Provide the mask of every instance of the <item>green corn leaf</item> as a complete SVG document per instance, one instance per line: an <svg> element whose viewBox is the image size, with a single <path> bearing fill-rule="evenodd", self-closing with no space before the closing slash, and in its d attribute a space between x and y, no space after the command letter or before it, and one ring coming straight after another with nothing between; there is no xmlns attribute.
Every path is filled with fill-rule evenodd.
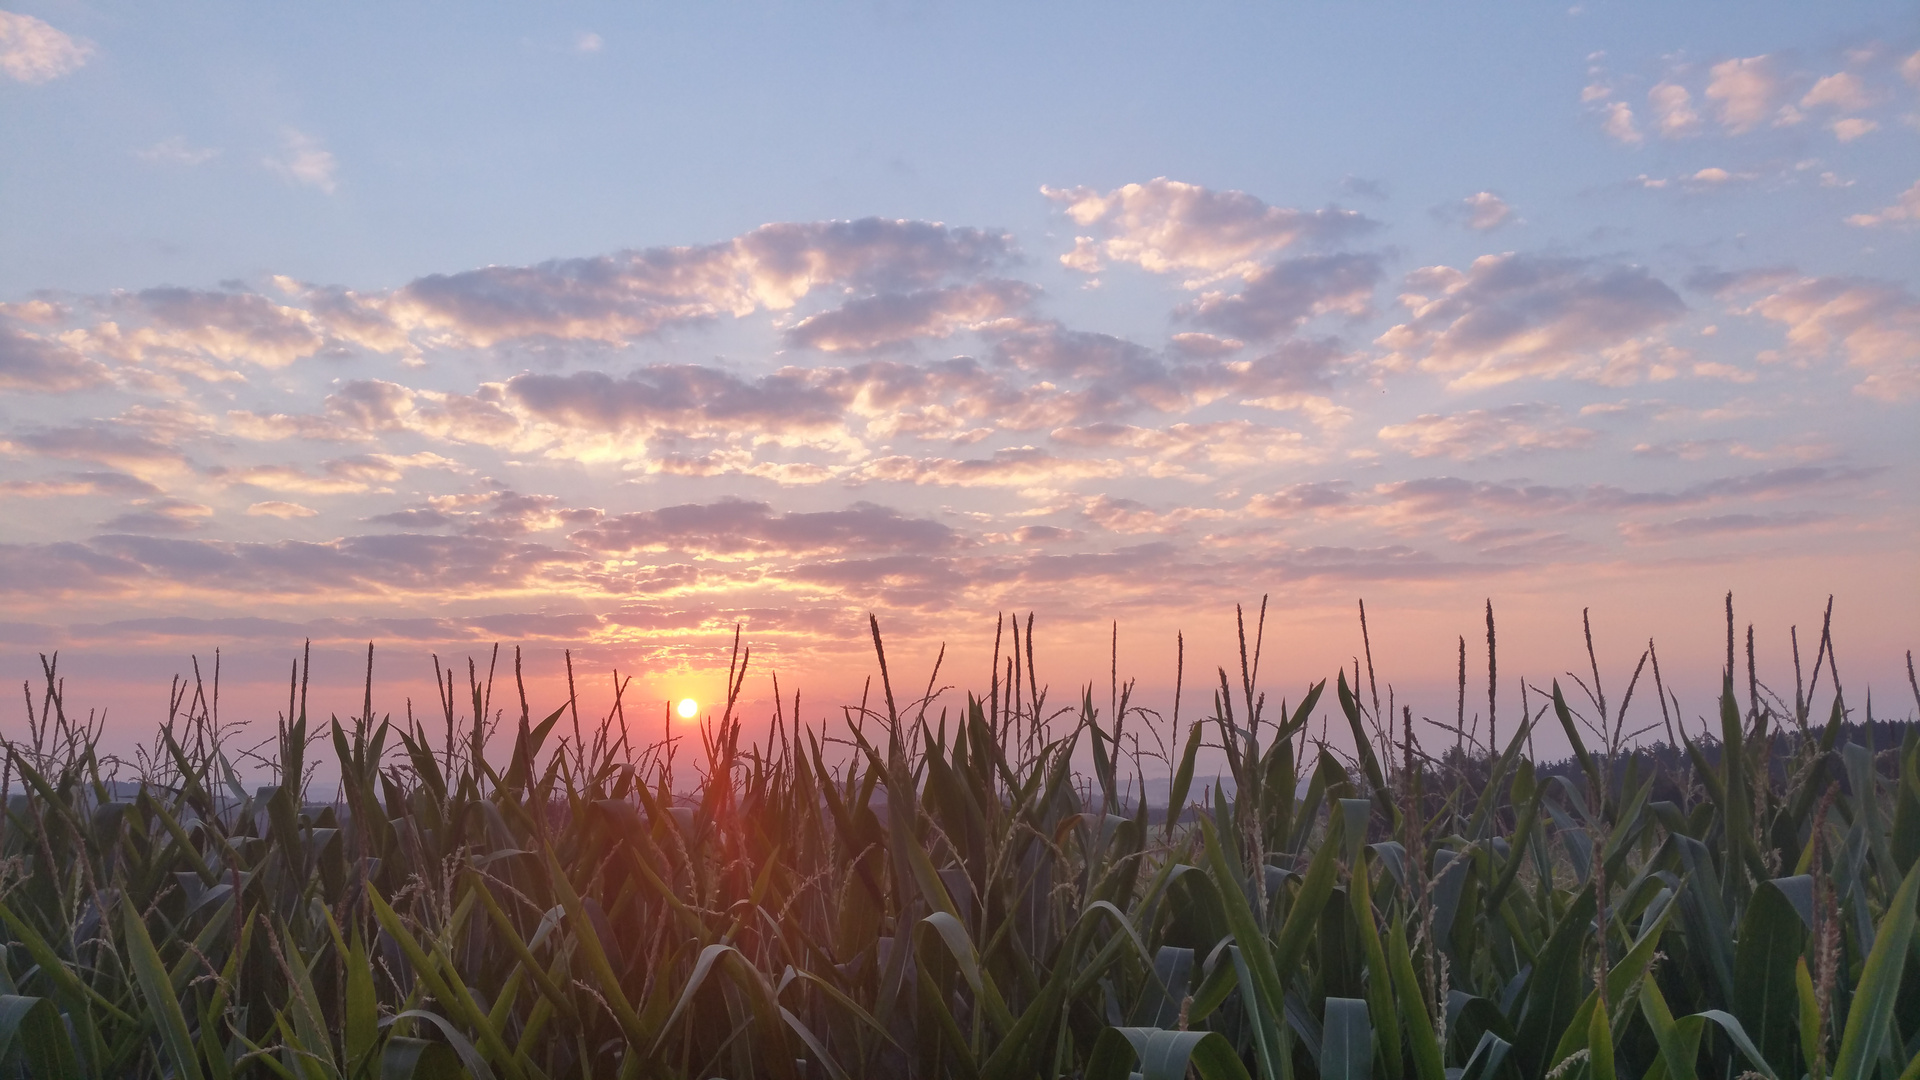
<svg viewBox="0 0 1920 1080"><path fill-rule="evenodd" d="M1414 1057L1416 1074L1420 1080L1445 1080L1445 1068L1426 999L1414 971L1406 937L1404 920L1395 920L1391 929L1387 948L1392 980L1400 1002L1402 1016L1407 1028Z"/></svg>
<svg viewBox="0 0 1920 1080"><path fill-rule="evenodd" d="M420 1020L433 1024L447 1040L446 1047L450 1047L457 1060L471 1080L494 1080L494 1073L484 1058L459 1029L444 1016L423 1009L411 1009L382 1020L383 1027L404 1019ZM383 1053L382 1068L383 1078L393 1066L393 1057ZM437 1069L443 1067L437 1062L432 1062L431 1067ZM433 1052L424 1052L420 1057L429 1058Z"/></svg>
<svg viewBox="0 0 1920 1080"><path fill-rule="evenodd" d="M759 981L758 975L738 949L730 945L714 944L702 950L686 983L658 1038L648 1050L648 1058L657 1057L675 1022L686 1012L698 990L717 966L725 960L734 966L735 984L742 987L761 1023L761 1036L775 1034L784 1020L780 1017L769 988ZM791 1074L792 1059L784 1056L780 1047L767 1039L763 1059L770 1075L783 1076Z"/></svg>
<svg viewBox="0 0 1920 1080"><path fill-rule="evenodd" d="M1692 1017L1685 1025L1675 1020L1654 979L1646 979L1640 984L1639 999L1642 1014L1653 1034L1659 1047L1659 1056L1646 1080L1697 1080L1696 1065L1702 1022Z"/></svg>
<svg viewBox="0 0 1920 1080"><path fill-rule="evenodd" d="M1369 1021L1368 1004L1366 1000L1331 996L1326 999L1319 1072L1325 1080L1370 1080L1374 1055L1374 1030Z"/></svg>
<svg viewBox="0 0 1920 1080"><path fill-rule="evenodd" d="M478 1034L481 1045L492 1059L513 1079L524 1076L521 1064L502 1038L478 1009L463 987L450 983L435 960L428 955L394 911L369 883L366 894L381 927L397 942L417 975L446 1008L457 1012L464 1023Z"/></svg>
<svg viewBox="0 0 1920 1080"><path fill-rule="evenodd" d="M978 1076L978 1063L973 1042L966 1033L961 1031L948 1006L948 1001L924 966L916 966L915 975L921 997L920 1007L933 1017L938 1034L944 1042L944 1057L949 1065L955 1068L964 1080L975 1080ZM937 1044L920 1046L923 1052L941 1049Z"/></svg>
<svg viewBox="0 0 1920 1080"><path fill-rule="evenodd" d="M1795 969L1808 934L1791 901L1776 883L1768 881L1756 889L1741 923L1734 964L1734 1012L1769 1062L1791 1061L1798 1036L1798 1001L1793 986Z"/></svg>
<svg viewBox="0 0 1920 1080"><path fill-rule="evenodd" d="M1127 1080L1136 1062L1140 1067L1137 1074L1145 1080L1183 1080L1192 1073L1204 1080L1251 1080L1250 1075L1228 1041L1218 1033L1195 1031L1169 1031L1153 1028L1109 1028L1101 1033L1092 1051L1083 1080Z"/></svg>
<svg viewBox="0 0 1920 1080"><path fill-rule="evenodd" d="M1822 1046L1823 1030L1818 1000L1809 969L1804 957L1797 957L1794 980L1797 999L1797 1031L1802 1058L1809 1076L1818 1079L1825 1075L1825 1057Z"/></svg>
<svg viewBox="0 0 1920 1080"><path fill-rule="evenodd" d="M1743 725L1733 686L1733 671L1724 671L1723 688L1720 698L1721 732L1721 765L1726 800L1719 807L1729 844L1742 854L1751 841L1752 792L1747 784ZM1742 877L1730 862L1725 873L1733 883L1737 894L1744 894Z"/></svg>
<svg viewBox="0 0 1920 1080"><path fill-rule="evenodd" d="M1170 839L1181 815L1185 809L1193 778L1197 754L1203 740L1201 736L1202 722L1196 720L1190 727L1180 762L1171 784L1165 826L1166 835Z"/></svg>
<svg viewBox="0 0 1920 1080"><path fill-rule="evenodd" d="M1283 1002L1280 1010L1268 1010L1255 995L1243 994L1241 1001L1254 1046L1256 1062L1262 1080L1270 1080L1281 1075L1282 1066L1283 1026L1281 1018L1293 1003L1290 999ZM1228 955L1241 987L1255 985L1254 975L1249 971L1246 952L1236 945L1228 948Z"/></svg>
<svg viewBox="0 0 1920 1080"><path fill-rule="evenodd" d="M355 1074L374 1051L378 1028L378 1004L371 965L359 926L354 925L347 955L345 1002L344 1046L349 1074Z"/></svg>
<svg viewBox="0 0 1920 1080"><path fill-rule="evenodd" d="M1221 941L1209 958L1210 967L1206 968L1206 974L1201 983L1194 991L1189 1016L1189 1023L1200 1023L1217 1010L1240 984L1237 966L1225 957L1233 939L1227 938Z"/></svg>
<svg viewBox="0 0 1920 1080"><path fill-rule="evenodd" d="M12 1065L25 1067L27 1075L55 1080L77 1080L82 1075L60 1014L50 999L12 995L0 995L0 1068Z"/></svg>
<svg viewBox="0 0 1920 1080"><path fill-rule="evenodd" d="M158 1024L163 1042L179 1076L187 1080L201 1080L203 1075L197 1051L178 998L174 995L166 969L143 922L132 904L122 902L123 924L129 962L148 1008Z"/></svg>
<svg viewBox="0 0 1920 1080"><path fill-rule="evenodd" d="M555 896L565 910L568 924L575 940L598 984L598 988L631 1046L635 1048L654 1045L656 1039L645 1030L629 1001L592 927L582 902L551 848L545 851L549 877Z"/></svg>
<svg viewBox="0 0 1920 1080"><path fill-rule="evenodd" d="M1315 853L1273 946L1272 959L1277 977L1283 982L1290 979L1305 953L1320 922L1320 914L1331 896L1337 880L1338 856L1345 829L1363 827L1364 814L1359 827L1352 824L1353 815L1344 813L1330 818L1328 833L1320 849Z"/></svg>
<svg viewBox="0 0 1920 1080"><path fill-rule="evenodd" d="M850 1076L828 1051L824 1045L802 1020L782 1005L778 1010L780 1016L787 1026L799 1037L832 1080L851 1080Z"/></svg>
<svg viewBox="0 0 1920 1080"><path fill-rule="evenodd" d="M1568 738L1577 760L1595 792L1607 790L1597 765L1589 753L1579 733L1579 729L1563 696L1557 678L1552 685L1551 699L1553 711Z"/></svg>
<svg viewBox="0 0 1920 1080"><path fill-rule="evenodd" d="M1591 935L1595 909L1594 891L1584 888L1560 919L1534 966L1523 992L1520 1017L1516 1027L1515 1051L1522 1075L1536 1076L1547 1070L1547 1059L1559 1035L1567 1030L1579 1006L1584 948Z"/></svg>
<svg viewBox="0 0 1920 1080"><path fill-rule="evenodd" d="M789 968L782 980L780 990L776 990L776 997L791 981L802 980L819 990L880 1039L896 1048L901 1049L890 1033L865 1009L830 981L813 973Z"/></svg>
<svg viewBox="0 0 1920 1080"><path fill-rule="evenodd" d="M1897 872L1904 874L1920 859L1920 728L1909 725L1905 745L1901 751L1890 850Z"/></svg>
<svg viewBox="0 0 1920 1080"><path fill-rule="evenodd" d="M1356 697L1348 686L1343 668L1337 680L1337 698L1352 733L1363 772L1374 798L1388 817L1393 818L1395 810L1374 746L1364 728L1361 708Z"/></svg>
<svg viewBox="0 0 1920 1080"><path fill-rule="evenodd" d="M989 976L983 974L975 947L965 928L953 914L938 910L921 921L936 931L959 967L963 976L979 1001L984 1005L992 1022L1000 1032L1012 1029L1014 1019L1000 993Z"/></svg>
<svg viewBox="0 0 1920 1080"><path fill-rule="evenodd" d="M534 955L530 945L522 939L505 912L494 898L485 881L476 879L473 884L473 890L485 908L496 931L496 940L506 944L520 965L520 970L526 971L543 997L562 1015L571 1018L576 1016L571 999L566 996Z"/></svg>
<svg viewBox="0 0 1920 1080"><path fill-rule="evenodd" d="M1358 931L1368 971L1380 973L1389 971L1378 930L1370 894L1371 884L1366 857L1364 817L1359 828L1349 824L1345 838L1350 869L1349 896L1352 918ZM1399 1080L1403 1073L1402 1048L1398 1023L1387 1022L1376 1029L1385 1080ZM1366 990L1369 1009L1373 1015L1388 1018L1394 1017L1393 993L1390 979L1377 977L1368 981Z"/></svg>
<svg viewBox="0 0 1920 1080"><path fill-rule="evenodd" d="M1597 1008L1592 1011L1587 1034L1587 1047L1589 1054L1589 1074L1592 1080L1616 1080L1614 1061L1614 1048L1606 1010Z"/></svg>
<svg viewBox="0 0 1920 1080"><path fill-rule="evenodd" d="M1697 1076L1695 1069L1699 1044L1707 1022L1718 1024L1723 1033L1744 1056L1751 1070L1767 1080L1779 1080L1778 1076L1750 1039L1737 1018L1721 1010L1705 1010L1675 1021L1654 979L1642 981L1639 998L1642 1012L1660 1047L1660 1056L1646 1080L1686 1080Z"/></svg>
<svg viewBox="0 0 1920 1080"><path fill-rule="evenodd" d="M387 1040L382 1054L379 1074L380 1080L462 1080L469 1075L458 1056L448 1045L428 1040L399 1036Z"/></svg>
<svg viewBox="0 0 1920 1080"><path fill-rule="evenodd" d="M1752 1071L1759 1073L1766 1080L1781 1080L1748 1036L1736 1017L1721 1010L1703 1010L1686 1019L1686 1021L1710 1021L1720 1026L1723 1033L1744 1056Z"/></svg>
<svg viewBox="0 0 1920 1080"><path fill-rule="evenodd" d="M1834 1080L1867 1080L1893 1034L1893 1011L1900 988L1902 972L1916 924L1916 894L1920 894L1920 862L1907 873L1875 932L1873 945L1857 983L1833 1071Z"/></svg>
<svg viewBox="0 0 1920 1080"><path fill-rule="evenodd" d="M1202 819L1202 831L1208 857L1214 871L1227 921L1235 940L1245 956L1252 980L1249 988L1258 995L1255 1004L1269 1015L1279 1016L1284 998L1284 989L1265 937L1241 889L1233 884L1237 878L1222 848L1212 822ZM1331 852L1332 845L1326 845L1316 856L1316 860ZM1296 899L1294 911L1288 918L1301 913L1303 905Z"/></svg>
<svg viewBox="0 0 1920 1080"><path fill-rule="evenodd" d="M1511 1050L1511 1044L1490 1031L1485 1031L1456 1080L1489 1080L1498 1075Z"/></svg>
<svg viewBox="0 0 1920 1080"><path fill-rule="evenodd" d="M1669 904L1640 936L1624 957L1610 969L1607 978L1607 1000L1617 1002L1624 998L1635 982L1643 978L1656 957L1658 944L1676 908L1675 904ZM1597 991L1589 994L1566 1027L1565 1032L1550 1059L1557 1064L1587 1043L1592 1015L1599 1010L1600 997Z"/></svg>
<svg viewBox="0 0 1920 1080"><path fill-rule="evenodd" d="M286 955L283 971L286 975L291 993L288 1008L301 1049L312 1056L314 1063L328 1076L339 1076L338 1066L334 1058L328 1026L322 1013L319 996L311 980L306 961L301 955L285 924L275 919L278 942Z"/></svg>

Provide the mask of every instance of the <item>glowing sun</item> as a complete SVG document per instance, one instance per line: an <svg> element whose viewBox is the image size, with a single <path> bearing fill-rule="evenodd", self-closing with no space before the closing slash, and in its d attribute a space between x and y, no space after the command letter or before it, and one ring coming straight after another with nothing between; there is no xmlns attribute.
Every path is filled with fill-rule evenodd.
<svg viewBox="0 0 1920 1080"><path fill-rule="evenodd" d="M699 707L697 702L690 698L684 698L678 702L676 709L679 716L685 719L691 719L697 716Z"/></svg>

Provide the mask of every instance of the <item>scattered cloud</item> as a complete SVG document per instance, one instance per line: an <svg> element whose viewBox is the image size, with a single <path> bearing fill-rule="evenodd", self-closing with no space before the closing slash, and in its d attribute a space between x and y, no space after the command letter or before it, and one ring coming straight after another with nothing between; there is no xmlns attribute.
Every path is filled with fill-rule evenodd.
<svg viewBox="0 0 1920 1080"><path fill-rule="evenodd" d="M50 339L12 330L0 324L0 389L21 392L44 393L63 393L99 387L109 384L111 380L107 367L56 339Z"/></svg>
<svg viewBox="0 0 1920 1080"><path fill-rule="evenodd" d="M1313 441L1304 432L1241 420L1195 423L1176 423L1161 429L1109 422L1053 429L1049 436L1058 443L1117 452L1133 451L1144 456L1134 459L1135 468L1151 476L1189 476L1188 467L1203 465L1232 467L1310 460L1320 455Z"/></svg>
<svg viewBox="0 0 1920 1080"><path fill-rule="evenodd" d="M1676 177L1656 177L1645 174L1638 175L1630 184L1648 190L1673 190L1692 195L1702 195L1722 191L1757 180L1758 174L1751 172L1736 172L1717 166L1708 166Z"/></svg>
<svg viewBox="0 0 1920 1080"><path fill-rule="evenodd" d="M604 41L598 33L587 31L579 33L574 42L574 51L584 54L591 54L601 52L604 46Z"/></svg>
<svg viewBox="0 0 1920 1080"><path fill-rule="evenodd" d="M1224 520L1229 514L1223 509L1192 506L1178 506L1165 511L1156 511L1141 501L1101 493L1084 500L1079 507L1080 519L1108 532L1126 535L1149 533L1167 534L1180 531L1192 523Z"/></svg>
<svg viewBox="0 0 1920 1080"><path fill-rule="evenodd" d="M686 504L609 517L568 537L580 549L611 553L674 552L700 557L733 558L748 555L891 551L936 552L958 547L962 539L950 527L929 519L907 517L890 508L862 501L843 510L781 513L765 502L730 499L708 504Z"/></svg>
<svg viewBox="0 0 1920 1080"><path fill-rule="evenodd" d="M250 516L269 516L284 519L306 518L317 516L318 511L297 503L278 500L269 500L250 504L245 513Z"/></svg>
<svg viewBox="0 0 1920 1080"><path fill-rule="evenodd" d="M0 10L0 72L17 81L31 85L43 84L71 73L84 65L95 49L90 42L76 39L34 16Z"/></svg>
<svg viewBox="0 0 1920 1080"><path fill-rule="evenodd" d="M764 434L830 429L839 426L842 412L856 389L837 369L787 368L766 376L748 378L698 365L651 365L617 379L600 372L586 371L568 375L524 374L510 379L498 392L485 395L475 404L512 405L533 420L595 434L647 434L664 429L686 433L748 429Z"/></svg>
<svg viewBox="0 0 1920 1080"><path fill-rule="evenodd" d="M1493 513L1528 515L1574 513L1610 516L1643 512L1655 513L1738 500L1770 500L1834 490L1874 475L1876 470L1814 465L1795 465L1749 473L1715 477L1670 490L1632 491L1612 485L1555 485L1523 481L1481 481L1451 476L1429 477L1375 484L1370 494L1390 514L1385 520L1423 521L1434 518Z"/></svg>
<svg viewBox="0 0 1920 1080"><path fill-rule="evenodd" d="M1327 313L1359 318L1371 314L1374 289L1384 271L1377 255L1343 253L1290 258L1248 273L1245 285L1238 293L1204 292L1194 301L1179 308L1176 314L1201 326L1249 340L1268 339L1297 329L1310 319Z"/></svg>
<svg viewBox="0 0 1920 1080"><path fill-rule="evenodd" d="M851 300L839 308L804 319L786 333L789 345L831 352L868 352L893 347L918 339L944 339L961 330L976 329L996 323L1030 304L1038 290L1021 281L994 280L947 288L906 293L887 293Z"/></svg>
<svg viewBox="0 0 1920 1080"><path fill-rule="evenodd" d="M1877 121L1863 118L1842 118L1831 123L1829 127L1839 141L1843 143L1851 142L1878 129L1879 125Z"/></svg>
<svg viewBox="0 0 1920 1080"><path fill-rule="evenodd" d="M868 480L957 487L1008 487L1043 490L1091 479L1116 477L1125 471L1122 463L1114 460L1062 458L1030 445L996 450L988 458L966 459L890 455L874 459L863 466L858 475Z"/></svg>
<svg viewBox="0 0 1920 1080"><path fill-rule="evenodd" d="M1602 111L1602 129L1605 134L1616 141L1628 145L1639 145L1645 140L1636 123L1634 115L1630 106L1623 102L1614 101L1606 104Z"/></svg>
<svg viewBox="0 0 1920 1080"><path fill-rule="evenodd" d="M1852 215L1845 219L1847 224L1859 227L1869 227L1920 222L1920 179L1897 196L1893 204L1875 212Z"/></svg>
<svg viewBox="0 0 1920 1080"><path fill-rule="evenodd" d="M731 241L695 247L657 248L586 258L556 260L527 267L497 267L419 278L385 301L391 317L405 325L443 334L474 348L537 338L622 344L674 325L704 321L726 314L740 318L762 309L784 312L815 289L834 284L868 293L912 291L952 278L973 278L1013 259L1010 236L925 222L870 218L854 221L766 225Z"/></svg>
<svg viewBox="0 0 1920 1080"><path fill-rule="evenodd" d="M1313 212L1271 206L1246 192L1215 190L1162 177L1143 184L1131 184L1103 193L1087 187L1061 189L1042 187L1042 193L1061 207L1078 226L1099 233L1084 246L1078 240L1069 267L1091 273L1100 269L1100 259L1134 264L1156 273L1187 274L1189 287L1198 287L1231 275L1250 278L1259 272L1264 259L1297 244L1328 244L1356 237L1377 227L1377 223L1356 212L1331 207Z"/></svg>
<svg viewBox="0 0 1920 1080"><path fill-rule="evenodd" d="M1047 189L1078 235L1066 264L1091 274L1120 263L1150 271L1094 297L1049 295L1026 277L1010 234L893 219L770 224L722 241L459 271L365 291L282 278L80 296L37 294L0 306L0 390L17 391L0 433L11 467L0 493L44 542L0 542L0 589L28 619L71 598L239 611L278 597L313 597L407 617L303 622L128 619L96 631L125 641L218 631L472 641L513 634L619 641L746 620L802 637L882 604L928 612L1005 599L1188 604L1247 582L1446 580L1606 558L1668 559L1683 537L1710 554L1772 533L1853 519L1878 466L1870 453L1790 416L1776 377L1751 390L1726 385L1846 363L1864 393L1892 401L1919 397L1920 306L1906 282L1776 271L1695 275L1714 326L1697 328L1666 277L1681 254L1636 242L1662 269L1554 252L1506 252L1394 274L1394 297L1374 299L1403 250L1345 251L1378 224L1350 211L1284 209L1252 195L1158 180L1112 189ZM1701 92L1702 73L1676 65L1664 96L1640 97L1647 83L1596 78L1589 108L1638 106L1634 138L1720 133L1727 101ZM1733 153L1657 183L1685 193L1724 190L1765 177L1811 191L1822 164L1757 166ZM1431 211L1477 235L1518 221L1502 196L1484 190ZM1915 221L1920 187L1850 222L1864 229ZM1072 320L1144 296L1151 306L1110 334ZM1679 400L1629 399L1570 383L1661 383ZM1615 457L1664 480L1640 487L1590 482ZM169 139L143 157L186 166L199 150ZM1795 74L1768 102L1802 102L1810 81ZM1858 115L1839 97L1804 127ZM423 613L454 598L484 615ZM1564 380L1520 394L1509 382ZM1872 94L1886 74L1860 68Z"/></svg>
<svg viewBox="0 0 1920 1080"><path fill-rule="evenodd" d="M149 163L190 167L207 163L220 155L221 151L215 148L193 147L184 137L174 136L163 140L149 147L135 151L135 157Z"/></svg>
<svg viewBox="0 0 1920 1080"><path fill-rule="evenodd" d="M1752 179L1751 174L1737 174L1718 167L1705 167L1688 176L1686 180L1695 185L1710 186L1719 186L1740 180Z"/></svg>
<svg viewBox="0 0 1920 1080"><path fill-rule="evenodd" d="M89 421L77 424L12 431L0 440L0 450L52 458L95 462L140 476L162 475L184 470L186 458L167 435L144 429L141 425L108 421Z"/></svg>
<svg viewBox="0 0 1920 1080"><path fill-rule="evenodd" d="M1662 137L1671 139L1687 137L1699 133L1701 118L1693 106L1691 93L1683 86L1672 82L1663 82L1650 89L1648 96L1649 106L1654 118L1654 127Z"/></svg>
<svg viewBox="0 0 1920 1080"><path fill-rule="evenodd" d="M1651 334L1685 314L1685 305L1673 290L1639 266L1601 264L1573 258L1510 253L1478 257L1466 271L1444 266L1427 267L1409 275L1400 302L1411 318L1387 331L1375 342L1391 350L1389 364L1416 364L1424 370L1448 375L1456 386L1492 385L1520 378L1569 376L1612 384L1632 381L1642 375Z"/></svg>
<svg viewBox="0 0 1920 1080"><path fill-rule="evenodd" d="M338 163L331 151L327 150L317 137L288 127L283 133L281 151L265 159L264 164L290 181L314 188L326 194L333 194L338 188L337 172Z"/></svg>
<svg viewBox="0 0 1920 1080"><path fill-rule="evenodd" d="M1568 424L1559 406L1539 402L1514 404L1493 409L1476 409L1453 414L1425 414L1404 423L1382 427L1378 434L1382 441L1416 458L1444 457L1463 462L1518 452L1576 449L1590 445L1598 435L1594 430Z"/></svg>
<svg viewBox="0 0 1920 1080"><path fill-rule="evenodd" d="M1790 353L1802 357L1819 357L1835 352L1844 353L1849 367L1864 374L1855 392L1884 401L1901 401L1920 396L1920 300L1902 285L1874 279L1846 276L1808 277L1777 270L1744 274L1702 276L1701 284L1724 298L1751 298L1741 310L1782 325Z"/></svg>
<svg viewBox="0 0 1920 1080"><path fill-rule="evenodd" d="M1441 219L1455 222L1475 231L1493 231L1515 220L1511 205L1493 192L1481 191L1463 198L1457 202L1436 208L1435 215Z"/></svg>
<svg viewBox="0 0 1920 1080"><path fill-rule="evenodd" d="M1212 334L1196 332L1185 332L1172 335L1168 344L1174 352L1183 356L1206 359L1229 355L1244 348L1246 343L1238 339L1220 337Z"/></svg>
<svg viewBox="0 0 1920 1080"><path fill-rule="evenodd" d="M180 533L194 531L204 527L205 521L214 512L207 506L178 498L163 498L152 500L139 500L137 509L120 514L102 523L99 528L109 533Z"/></svg>
<svg viewBox="0 0 1920 1080"><path fill-rule="evenodd" d="M1729 133L1738 134L1749 131L1766 122L1774 113L1774 104L1784 90L1774 57L1762 55L1753 57L1730 59L1712 66L1711 78L1704 95L1717 105L1719 121Z"/></svg>
<svg viewBox="0 0 1920 1080"><path fill-rule="evenodd" d="M1684 518L1667 521L1622 523L1620 532L1629 542L1644 543L1691 539L1732 534L1770 533L1790 530L1830 520L1830 514L1813 511L1761 514L1744 513Z"/></svg>
<svg viewBox="0 0 1920 1080"><path fill-rule="evenodd" d="M364 454L322 461L316 473L295 465L257 465L231 469L215 468L209 474L228 485L243 485L267 490L314 495L328 495L366 492L400 480L408 468L454 467L457 463L436 454L423 452L414 455Z"/></svg>
<svg viewBox="0 0 1920 1080"><path fill-rule="evenodd" d="M1352 506L1357 498L1353 483L1343 480L1305 482L1290 485L1276 491L1254 495L1248 502L1248 510L1258 516L1284 518L1312 518L1338 513Z"/></svg>
<svg viewBox="0 0 1920 1080"><path fill-rule="evenodd" d="M329 594L343 599L445 594L449 590L471 590L476 593L512 594L569 579L585 557L545 546L485 538L411 535L347 537L327 542L278 541L259 543L120 534L97 537L87 544L0 544L0 590L33 594L122 593L163 585L191 587L208 596L243 595L256 602L260 596Z"/></svg>
<svg viewBox="0 0 1920 1080"><path fill-rule="evenodd" d="M151 483L126 474L109 472L62 473L49 479L0 481L0 497L34 498L94 495L128 497L147 497L161 494L160 489Z"/></svg>
<svg viewBox="0 0 1920 1080"><path fill-rule="evenodd" d="M1844 111L1859 111L1875 103L1859 76L1851 71L1843 71L1820 78L1800 100L1800 106L1804 108L1828 108Z"/></svg>
<svg viewBox="0 0 1920 1080"><path fill-rule="evenodd" d="M81 338L100 352L134 363L173 352L192 352L224 362L247 362L270 368L283 367L320 351L327 342L314 316L305 310L279 305L258 294L247 292L216 292L168 286L148 289L120 298L120 308L151 321L151 325L124 332L116 322L105 322Z"/></svg>

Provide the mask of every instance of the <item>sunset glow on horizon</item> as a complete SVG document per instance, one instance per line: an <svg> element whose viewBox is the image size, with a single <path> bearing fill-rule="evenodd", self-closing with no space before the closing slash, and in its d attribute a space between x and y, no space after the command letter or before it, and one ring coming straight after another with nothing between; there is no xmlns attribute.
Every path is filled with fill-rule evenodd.
<svg viewBox="0 0 1920 1080"><path fill-rule="evenodd" d="M494 707L511 695L515 643L538 716L579 687L580 710L622 707L672 701L682 721L721 701L737 628L752 657L744 697L757 724L800 691L809 723L881 692L867 615L884 626L895 696L919 698L944 644L945 706L987 690L999 613L1037 612L1036 664L1059 702L1136 675L1154 708L1171 708L1176 634L1185 633L1187 694L1236 661L1233 607L1271 599L1267 642L1288 695L1371 652L1415 709L1452 717L1458 641L1485 672L1484 602L1493 599L1510 679L1584 670L1583 608L1610 678L1623 682L1649 637L1707 677L1722 663L1726 591L1768 670L1791 672L1790 626L1809 666L1828 594L1845 674L1904 696L1903 651L1920 643L1920 15L1908 4L1775 5L1744 12L1538 7L1523 10L840 8L728 16L603 6L462 16L422 8L351 26L326 12L29 4L0 25L0 596L0 674L39 679L39 653L62 650L77 701L106 703L145 739L169 675L220 649L230 692L263 717L286 707L286 659L313 641L332 712L358 711L366 641L376 640L383 708L430 708L429 659L498 658Z"/></svg>

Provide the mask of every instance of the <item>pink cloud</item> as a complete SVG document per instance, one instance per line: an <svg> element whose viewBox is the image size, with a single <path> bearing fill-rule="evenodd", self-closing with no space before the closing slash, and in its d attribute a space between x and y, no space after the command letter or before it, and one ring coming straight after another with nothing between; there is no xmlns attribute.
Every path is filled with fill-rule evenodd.
<svg viewBox="0 0 1920 1080"><path fill-rule="evenodd" d="M1361 235L1378 225L1358 212L1330 208L1312 212L1271 206L1241 191L1220 191L1159 177L1144 184L1131 184L1103 193L1091 188L1042 189L1079 227L1094 230L1104 238L1097 249L1109 261L1134 263L1151 272L1189 274L1189 288L1229 275L1251 276L1267 257L1298 244L1329 243ZM1076 245L1074 268L1092 269L1091 248Z"/></svg>
<svg viewBox="0 0 1920 1080"><path fill-rule="evenodd" d="M1643 268L1623 265L1603 266L1581 259L1509 253L1479 257L1464 271L1445 266L1428 267L1408 276L1401 303L1411 317L1379 337L1376 343L1391 350L1390 362L1415 363L1424 370L1447 375L1456 386L1486 386L1528 377L1549 378L1565 376L1605 380L1610 351L1644 344L1645 336L1680 318L1687 309L1678 294Z"/></svg>

